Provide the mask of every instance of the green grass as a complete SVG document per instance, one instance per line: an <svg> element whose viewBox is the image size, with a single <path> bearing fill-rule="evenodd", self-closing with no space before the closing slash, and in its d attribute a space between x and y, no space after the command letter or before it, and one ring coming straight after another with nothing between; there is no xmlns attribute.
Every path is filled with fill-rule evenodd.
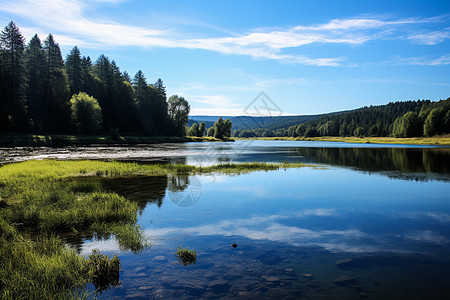
<svg viewBox="0 0 450 300"><path fill-rule="evenodd" d="M272 164L260 163L226 164L204 167L165 164L145 165L130 163L91 161L69 161L43 160L8 164L0 167L0 201L2 205L0 209L0 299L29 299L82 297L86 295L83 290L87 283L94 282L99 290L116 285L120 261L114 257L110 259L97 252L87 260L65 246L58 234L67 234L92 233L99 239L115 236L121 249L130 250L137 253L150 246L145 239L141 228L136 225L138 209L138 204L114 193L104 191L97 180L84 180L84 177L110 177L125 176L129 177L141 175L152 176L175 174L209 174L214 173L237 174L259 171L276 170L280 168L298 168L306 165L300 164ZM192 254L191 250L180 249L179 256L184 257ZM76 179L83 176L82 181ZM105 270L98 274L97 270Z"/></svg>

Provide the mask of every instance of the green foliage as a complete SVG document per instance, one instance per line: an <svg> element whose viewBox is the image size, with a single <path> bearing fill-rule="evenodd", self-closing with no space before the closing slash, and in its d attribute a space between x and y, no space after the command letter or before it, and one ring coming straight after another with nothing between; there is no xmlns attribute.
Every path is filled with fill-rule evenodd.
<svg viewBox="0 0 450 300"><path fill-rule="evenodd" d="M46 104L45 100L46 84L44 80L45 76L45 54L40 40L37 34L33 36L26 48L25 55L25 62L28 81L27 97L29 113L33 123L33 127L38 130L45 130L45 122Z"/></svg>
<svg viewBox="0 0 450 300"><path fill-rule="evenodd" d="M214 127L209 127L211 128L208 128L207 132L207 136L209 137L213 137L214 135Z"/></svg>
<svg viewBox="0 0 450 300"><path fill-rule="evenodd" d="M125 250L130 250L137 254L146 248L150 247L150 245L145 238L143 230L137 225L123 226L123 224L118 224L120 225L112 227L111 231L115 236L119 243L120 249Z"/></svg>
<svg viewBox="0 0 450 300"><path fill-rule="evenodd" d="M362 137L366 135L366 131L364 127L358 127L354 130L353 135L357 137Z"/></svg>
<svg viewBox="0 0 450 300"><path fill-rule="evenodd" d="M199 127L198 123L193 123L191 127L189 128L187 132L187 136L197 136L195 137L199 136Z"/></svg>
<svg viewBox="0 0 450 300"><path fill-rule="evenodd" d="M172 132L176 135L184 135L184 129L185 125L188 121L188 117L190 110L190 106L186 99L183 98L176 95L169 97L168 106L168 110L169 118L171 122L172 126Z"/></svg>
<svg viewBox="0 0 450 300"><path fill-rule="evenodd" d="M177 248L175 255L178 260L179 261L184 265L186 266L192 264L196 265L195 264L197 260L197 254L195 250L190 250L187 248L182 249L180 244Z"/></svg>
<svg viewBox="0 0 450 300"><path fill-rule="evenodd" d="M266 137L270 136L279 137L291 137L352 136L361 137L365 136L378 137L385 137L389 136L402 137L414 137L429 136L450 133L450 98L436 102L425 100L411 101L390 103L386 105L366 107L351 111L317 116L308 121L285 128L272 129L268 128L240 129L234 131L232 136L239 137Z"/></svg>
<svg viewBox="0 0 450 300"><path fill-rule="evenodd" d="M137 72L133 82L127 72L122 73L114 61L110 61L103 53L93 64L89 57L82 57L80 49L76 46L69 52L64 63L59 45L50 33L46 39L43 48L38 35L34 36L26 48L24 38L15 24L11 21L0 34L0 100L0 131L73 133L80 129L71 123L70 96L84 92L97 99L102 113L102 130L107 133L112 129L134 134L161 136L174 135L183 136L183 116L176 117L175 125L169 118L168 105L165 86L160 78L153 84L148 84L142 71ZM183 104L185 108L189 106L186 100Z"/></svg>
<svg viewBox="0 0 450 300"><path fill-rule="evenodd" d="M13 229L13 235L7 235L3 232L0 238L0 298L5 299L43 299L66 298L69 292L75 288L85 286L89 281L89 277L85 269L85 260L74 251L66 248L60 239L54 236L41 236L36 239L32 239L23 236Z"/></svg>
<svg viewBox="0 0 450 300"><path fill-rule="evenodd" d="M422 125L419 119L418 113L414 111L410 111L395 120L393 126L393 133L392 131L394 137L413 137L422 136Z"/></svg>
<svg viewBox="0 0 450 300"><path fill-rule="evenodd" d="M122 269L120 261L116 254L112 259L109 259L108 255L103 255L97 250L93 250L93 254L89 255L89 258L87 262L88 274L94 285L97 291L102 291L111 287L115 287L120 284L119 279L119 273Z"/></svg>
<svg viewBox="0 0 450 300"><path fill-rule="evenodd" d="M450 108L450 102L449 105L436 107L432 109L426 118L423 125L424 131L424 136L431 136L440 134L449 133L450 132L450 128L449 124L448 119ZM449 101L450 97L449 99L446 101Z"/></svg>
<svg viewBox="0 0 450 300"><path fill-rule="evenodd" d="M44 47L43 47L45 55L44 66L44 76L43 76L45 92L44 91L45 107L44 114L45 130L64 132L70 127L70 105L69 101L70 97L70 89L67 74L59 45L54 39L52 34L49 34L47 38L44 42Z"/></svg>
<svg viewBox="0 0 450 300"><path fill-rule="evenodd" d="M229 119L223 120L221 116L215 123L214 126L214 138L224 140L231 137L231 133L232 125L231 121Z"/></svg>
<svg viewBox="0 0 450 300"><path fill-rule="evenodd" d="M198 135L196 136L201 137L203 137L204 136L206 132L205 131L206 126L205 122L201 122L199 126Z"/></svg>
<svg viewBox="0 0 450 300"><path fill-rule="evenodd" d="M26 71L24 63L24 59L25 39L16 25L11 21L0 34L1 65L0 70L0 131L16 130L23 131L28 129L29 122L27 118L26 87Z"/></svg>
<svg viewBox="0 0 450 300"><path fill-rule="evenodd" d="M80 94L73 95L70 101L72 113L72 118L76 128L82 133L85 134L93 133L101 128L102 118L101 109L96 99L83 92L79 93Z"/></svg>

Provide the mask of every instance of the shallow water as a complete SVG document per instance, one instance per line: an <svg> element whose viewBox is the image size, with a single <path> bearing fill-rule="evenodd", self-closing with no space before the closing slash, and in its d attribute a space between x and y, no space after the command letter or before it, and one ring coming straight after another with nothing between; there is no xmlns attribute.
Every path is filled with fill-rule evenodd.
<svg viewBox="0 0 450 300"><path fill-rule="evenodd" d="M240 176L211 175L183 177L165 176L124 179L100 179L103 186L139 203L139 222L153 246L139 254L120 250L114 239L104 241L88 240L78 242L80 252L87 255L95 247L108 254L118 253L124 269L121 273L121 286L103 292L98 298L136 299L169 298L195 299L200 298L247 298L367 299L447 299L450 288L450 148L395 145L374 145L314 142L242 141L234 143L191 143L132 148L90 148L87 153L84 148L33 150L23 155L16 154L14 160L37 158L80 158L182 162L201 165L223 162L263 161L268 162L296 161L317 164L322 167L256 172ZM176 260L175 251L179 245L197 250L198 258L195 265L183 266ZM13 155L3 155L7 161Z"/></svg>

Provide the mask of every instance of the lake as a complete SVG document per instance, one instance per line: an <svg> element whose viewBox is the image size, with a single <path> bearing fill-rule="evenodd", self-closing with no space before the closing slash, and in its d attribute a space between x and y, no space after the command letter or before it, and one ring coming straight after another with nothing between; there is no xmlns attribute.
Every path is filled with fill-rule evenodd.
<svg viewBox="0 0 450 300"><path fill-rule="evenodd" d="M115 147L31 148L0 149L2 162L49 158L64 159L100 159L134 161L145 163L161 162L209 165L224 162L302 162L316 166L274 171L261 171L243 175L166 176L127 178L99 179L104 187L140 204L138 222L153 245L139 254L121 250L114 239L105 240L87 239L71 242L85 256L95 249L111 255L118 253L123 266L119 287L103 291L98 297L105 299L229 298L256 299L266 298L287 299L447 299L450 291L450 147L287 141L238 141L233 143L200 143L170 144L136 147ZM175 252L179 245L197 250L197 264L185 266L176 261Z"/></svg>

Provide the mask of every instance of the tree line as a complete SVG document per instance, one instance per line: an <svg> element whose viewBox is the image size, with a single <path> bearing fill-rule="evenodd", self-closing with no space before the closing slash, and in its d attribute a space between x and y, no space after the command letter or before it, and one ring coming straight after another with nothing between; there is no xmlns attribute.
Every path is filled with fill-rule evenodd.
<svg viewBox="0 0 450 300"><path fill-rule="evenodd" d="M265 128L234 130L231 136L244 138L253 137L307 137L330 136L385 137L391 136L396 137L415 137L441 135L450 133L450 97L445 100L434 102L427 100L423 100L399 102L393 102L386 105L364 107L353 111L321 116L318 119L305 122L290 127L273 130Z"/></svg>
<svg viewBox="0 0 450 300"><path fill-rule="evenodd" d="M78 133L89 134L99 132L104 133L108 132L144 135L184 135L190 107L188 101L182 97L175 95L167 99L166 88L161 78L149 84L143 72L140 69L132 79L126 71L122 72L114 61L102 54L94 63L89 57L82 56L79 49L76 45L63 60L60 47L50 33L43 43L36 33L27 44L18 27L12 20L1 33L0 38L0 132L61 133Z"/></svg>
<svg viewBox="0 0 450 300"><path fill-rule="evenodd" d="M190 136L201 137L205 136L212 137L223 140L225 140L231 137L232 123L229 119L224 120L221 116L214 124L214 125L206 129L206 123L202 122L199 124L196 122L193 123L190 128L187 128L187 135Z"/></svg>

